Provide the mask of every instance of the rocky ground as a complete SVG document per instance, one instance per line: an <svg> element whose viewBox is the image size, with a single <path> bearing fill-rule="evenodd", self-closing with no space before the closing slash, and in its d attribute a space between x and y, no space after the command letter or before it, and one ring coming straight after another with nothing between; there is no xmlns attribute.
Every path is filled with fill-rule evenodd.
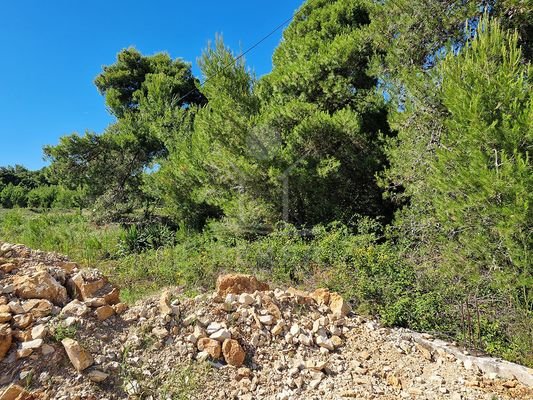
<svg viewBox="0 0 533 400"><path fill-rule="evenodd" d="M477 358L467 358L459 350L447 351L428 335L416 334L407 330L382 328L377 322L351 314L349 305L338 294L322 289L309 293L293 289L274 289L250 276L228 275L219 278L216 292L191 299L182 295L178 289L168 289L131 307L120 302L118 289L114 287L96 270L82 270L64 257L0 242L0 400L49 399L309 399L533 399L531 370L509 364L509 369L488 373L477 368ZM498 360L482 359L480 365L496 365ZM515 380L509 371L519 371Z"/></svg>

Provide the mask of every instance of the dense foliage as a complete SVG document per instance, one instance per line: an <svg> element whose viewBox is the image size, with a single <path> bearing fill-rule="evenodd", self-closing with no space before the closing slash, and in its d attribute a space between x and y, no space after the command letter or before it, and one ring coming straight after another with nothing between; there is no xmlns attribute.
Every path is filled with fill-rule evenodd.
<svg viewBox="0 0 533 400"><path fill-rule="evenodd" d="M364 0L307 0L296 13L273 57L273 71L259 79L219 36L205 50L199 60L203 84L193 75L189 64L164 54L145 56L131 48L120 51L115 64L106 66L94 82L117 120L102 133L73 134L44 149L51 166L35 173L18 166L0 169L0 204L5 208L91 207L91 213L44 214L33 218L17 211L0 215L0 235L33 245L69 253L88 262L107 258L113 277L131 288L130 297L165 284L183 284L190 290L210 284L222 270L249 271L291 284L321 283L347 295L359 312L378 314L385 323L439 333L490 353L533 366L533 272L531 235L533 183L530 154L533 132L533 103L531 95L531 53L532 9L525 0L480 1ZM97 222L123 225L90 225L86 216ZM71 224L72 234L61 231Z"/></svg>

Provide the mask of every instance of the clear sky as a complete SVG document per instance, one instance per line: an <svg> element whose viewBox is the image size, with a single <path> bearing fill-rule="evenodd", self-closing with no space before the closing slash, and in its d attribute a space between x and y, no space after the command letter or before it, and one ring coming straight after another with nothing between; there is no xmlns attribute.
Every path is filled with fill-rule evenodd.
<svg viewBox="0 0 533 400"><path fill-rule="evenodd" d="M180 57L193 63L193 71L198 74L196 60L209 40L214 39L216 33L222 33L227 44L236 51L248 48L293 14L304 0L199 0L195 1L173 0L0 0L0 166L21 164L34 170L45 165L42 156L42 145L57 143L60 136L74 132L82 133L87 129L100 133L112 120L105 108L104 101L95 88L93 81L103 65L112 64L118 51L133 45L145 55L165 50L174 58ZM272 52L281 39L281 30L246 57L249 66L259 75L270 72Z"/></svg>

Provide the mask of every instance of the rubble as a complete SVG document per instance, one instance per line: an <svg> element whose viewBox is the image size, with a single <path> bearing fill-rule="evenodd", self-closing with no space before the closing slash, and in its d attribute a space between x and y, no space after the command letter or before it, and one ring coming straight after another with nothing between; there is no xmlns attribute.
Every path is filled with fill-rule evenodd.
<svg viewBox="0 0 533 400"><path fill-rule="evenodd" d="M377 321L352 314L349 303L338 294L322 288L309 292L294 288L270 290L268 285L251 276L235 274L219 277L215 294L188 298L177 288L169 288L130 307L119 301L118 290L97 270L83 270L62 256L30 250L23 246L0 243L0 265L15 264L1 270L0 321L0 398L69 399L169 399L174 395L194 399L312 399L329 400L347 398L370 399L528 399L533 397L531 369L487 358L465 355L458 349L428 336L401 329L382 328ZM46 276L46 287L54 287L52 296L28 299L27 282L40 283L24 277ZM54 284L50 285L50 277L66 291L65 299ZM33 293L41 297L53 291L35 289ZM12 285L15 289L6 294L4 289Z"/></svg>

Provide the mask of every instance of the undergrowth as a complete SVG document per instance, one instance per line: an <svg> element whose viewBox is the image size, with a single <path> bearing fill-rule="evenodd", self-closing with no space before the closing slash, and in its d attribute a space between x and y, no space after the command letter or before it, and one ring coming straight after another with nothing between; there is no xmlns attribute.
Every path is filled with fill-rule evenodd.
<svg viewBox="0 0 533 400"><path fill-rule="evenodd" d="M324 286L339 292L350 300L355 311L361 314L377 315L385 325L406 327L421 331L431 332L527 365L533 365L533 359L530 353L533 321L531 314L512 306L506 298L507 293L491 288L483 288L483 297L493 299L493 303L482 303L473 309L473 295L464 287L458 285L453 276L431 274L406 261L407 257L389 240L383 240L379 225L367 220L359 224L358 230L339 224L316 227L308 231L301 231L290 225L280 225L270 234L254 241L223 236L209 229L202 233L180 229L176 232L162 231L169 242L137 248L134 242L129 242L133 251L125 252L119 243L126 237L134 241L134 235L117 225L98 227L91 224L85 216L75 213L61 213L37 214L19 210L0 212L0 238L7 241L23 243L31 247L64 253L85 266L97 266L121 287L122 300L130 303L158 291L161 287L179 285L191 295L213 288L219 274L225 272L239 272L252 273L263 279L281 286L292 285L306 287ZM479 314L479 318L467 320L462 316L465 304L471 308L468 312ZM510 304L502 314L502 304Z"/></svg>

